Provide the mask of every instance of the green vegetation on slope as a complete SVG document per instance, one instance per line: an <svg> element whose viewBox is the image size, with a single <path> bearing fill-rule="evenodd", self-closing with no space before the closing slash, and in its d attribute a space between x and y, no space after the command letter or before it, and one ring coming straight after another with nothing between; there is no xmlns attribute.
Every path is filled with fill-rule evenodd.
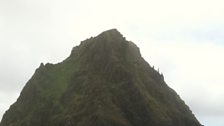
<svg viewBox="0 0 224 126"><path fill-rule="evenodd" d="M133 43L125 39L116 29L113 29L102 33L96 37L85 40L78 46L73 48L71 55L65 60L58 64L41 64L33 76L28 82L22 91L18 99L5 114L0 125L1 126L201 126L190 110L180 98L164 81L163 76L155 70L142 58L138 47Z"/></svg>

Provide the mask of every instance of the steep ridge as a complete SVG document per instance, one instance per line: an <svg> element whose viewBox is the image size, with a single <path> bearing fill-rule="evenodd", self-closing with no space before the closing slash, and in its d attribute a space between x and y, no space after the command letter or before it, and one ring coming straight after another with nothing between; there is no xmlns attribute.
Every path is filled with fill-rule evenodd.
<svg viewBox="0 0 224 126"><path fill-rule="evenodd" d="M138 47L133 43L125 39L117 29L112 29L102 33L95 37L82 41L80 45L73 48L70 56L62 62L57 64L41 64L34 74L32 78L28 81L17 100L4 115L2 120L0 126L201 126L189 108L171 88L165 83L163 75L158 72L152 67L142 58Z"/></svg>

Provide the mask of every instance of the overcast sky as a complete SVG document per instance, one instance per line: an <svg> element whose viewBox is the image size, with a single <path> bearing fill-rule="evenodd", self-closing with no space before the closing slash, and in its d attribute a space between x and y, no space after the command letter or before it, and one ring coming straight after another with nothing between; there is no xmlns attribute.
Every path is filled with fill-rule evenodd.
<svg viewBox="0 0 224 126"><path fill-rule="evenodd" d="M173 88L189 106L200 122L206 126L224 126L224 80L223 76L224 66L224 9L222 0L109 0L12 0L0 0L0 93L0 119L11 104L15 102L20 92L41 62L45 63L49 62L54 63L60 62L69 55L72 48L88 37L95 36L103 31L113 28L117 28L127 39L136 43L140 48L142 55L149 63L162 71L169 86Z"/></svg>

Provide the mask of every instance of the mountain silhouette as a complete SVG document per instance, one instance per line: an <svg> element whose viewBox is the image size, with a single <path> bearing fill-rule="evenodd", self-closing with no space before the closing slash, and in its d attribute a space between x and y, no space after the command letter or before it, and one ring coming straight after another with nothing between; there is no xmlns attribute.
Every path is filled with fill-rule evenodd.
<svg viewBox="0 0 224 126"><path fill-rule="evenodd" d="M80 45L73 48L70 56L60 63L56 64L41 64L32 77L26 84L17 100L5 113L0 124L0 126L202 126L197 120L189 108L173 89L167 85L162 74L157 71L142 58L139 48L132 41L127 41L120 32L115 29L111 29L102 33L97 36L82 41Z"/></svg>

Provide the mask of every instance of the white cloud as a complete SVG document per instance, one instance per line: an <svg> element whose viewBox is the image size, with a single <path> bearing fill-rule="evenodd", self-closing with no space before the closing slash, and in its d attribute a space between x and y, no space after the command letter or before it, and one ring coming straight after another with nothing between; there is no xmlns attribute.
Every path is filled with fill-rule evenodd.
<svg viewBox="0 0 224 126"><path fill-rule="evenodd" d="M224 38L224 18L223 16L224 10L223 6L224 2L220 0L128 0L115 0L111 1L107 0L47 0L28 0L0 0L0 55L1 59L0 66L0 77L0 92L6 95L1 95L1 99L15 99L7 101L0 100L0 105L5 104L1 109L7 109L16 99L12 92L19 93L25 83L30 77L41 62L51 62L56 63L66 58L69 54L73 46L78 45L79 41L83 40L91 36L94 36L105 30L112 28L118 28L128 39L133 41L140 46L143 55L149 63L158 67L164 74L168 84L178 92L201 120L202 116L224 115L223 104L223 95L222 90L224 89L222 75L224 61L222 57L224 46L223 42ZM213 123L206 123L211 125Z"/></svg>
<svg viewBox="0 0 224 126"><path fill-rule="evenodd" d="M14 103L16 98L18 97L19 93L18 92L14 93L16 92L5 92L1 90L0 95L0 117L2 117L7 108L8 110L9 107L9 103L12 104L10 103Z"/></svg>
<svg viewBox="0 0 224 126"><path fill-rule="evenodd" d="M141 47L143 55L147 60L158 67L164 72L165 78L168 84L178 92L181 96L190 106L197 116L208 115L224 115L224 110L222 106L224 105L224 101L223 97L224 95L223 91L224 87L223 73L224 69L222 55L224 54L224 46L219 46L212 43L200 43L189 41L191 42L184 42L180 40L172 42L157 42L157 44L155 39L153 43L142 43Z"/></svg>

